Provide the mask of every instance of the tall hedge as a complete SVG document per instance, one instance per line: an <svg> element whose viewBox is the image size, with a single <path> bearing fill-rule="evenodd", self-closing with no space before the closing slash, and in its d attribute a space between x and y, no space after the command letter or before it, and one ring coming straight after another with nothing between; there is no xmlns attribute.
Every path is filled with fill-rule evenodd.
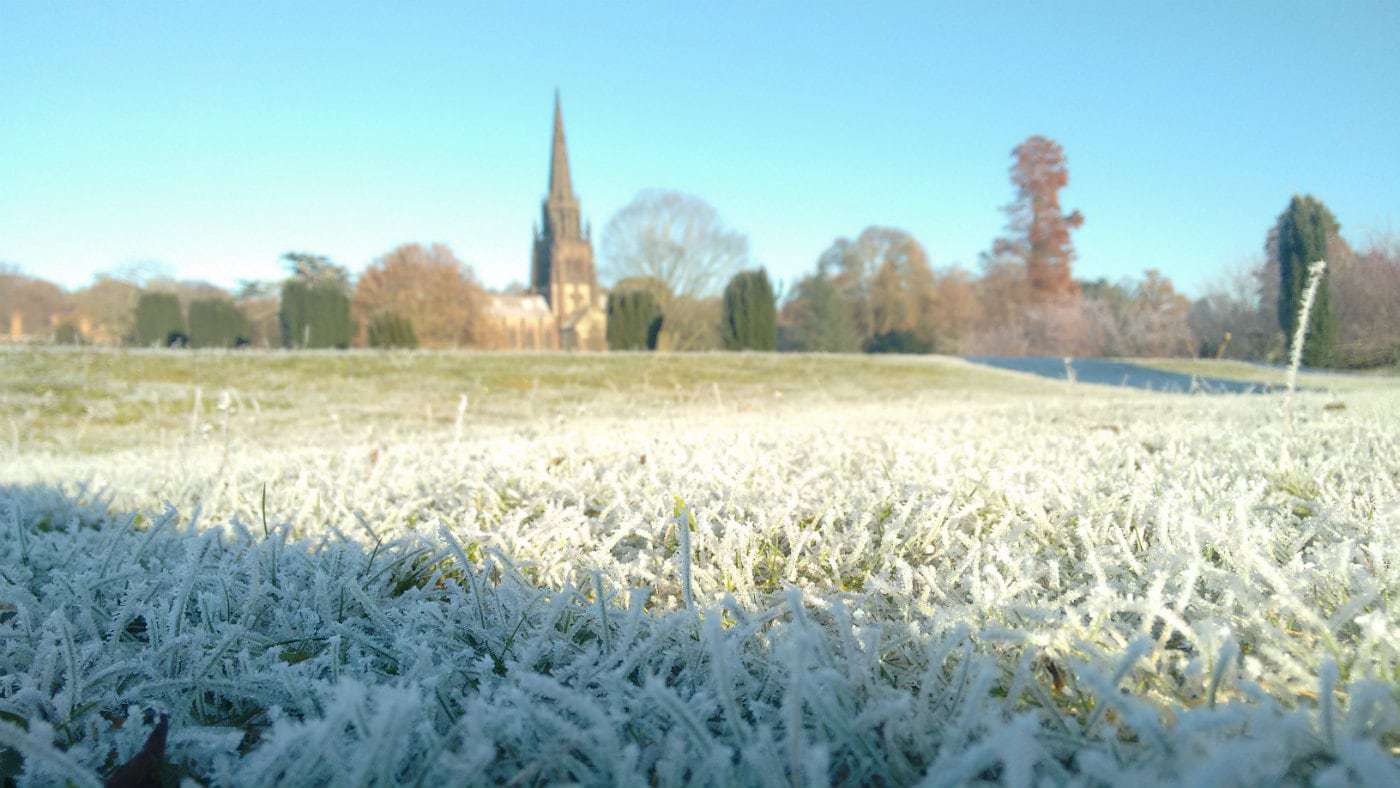
<svg viewBox="0 0 1400 788"><path fill-rule="evenodd" d="M1291 345L1308 279L1308 268L1313 262L1326 259L1329 240L1339 233L1340 227L1335 217L1321 201L1311 196L1294 196L1277 222L1277 260L1280 276L1279 303L1279 320L1285 334L1285 341ZM1326 367L1335 364L1336 320L1330 302L1328 276L1324 274L1312 305L1303 345L1303 364L1310 367Z"/></svg>
<svg viewBox="0 0 1400 788"><path fill-rule="evenodd" d="M417 348L419 344L412 323L407 319L393 312L381 312L370 319L367 328L367 342L371 348Z"/></svg>
<svg viewBox="0 0 1400 788"><path fill-rule="evenodd" d="M134 333L135 344L139 346L167 346L184 344L187 334L186 325L177 296L171 293L148 292L140 294L136 307Z"/></svg>
<svg viewBox="0 0 1400 788"><path fill-rule="evenodd" d="M633 289L625 291L614 291L609 294L607 305L607 322L606 335L609 350L655 350L663 320L661 308L654 294L648 290Z"/></svg>
<svg viewBox="0 0 1400 788"><path fill-rule="evenodd" d="M776 349L777 339L777 315L775 294L765 269L742 271L733 276L724 290L722 336L726 348L732 350L748 350L771 351Z"/></svg>
<svg viewBox="0 0 1400 788"><path fill-rule="evenodd" d="M290 348L348 348L355 329L350 316L350 301L343 288L330 281L309 282L293 278L286 281L282 287L279 317L284 345Z"/></svg>
<svg viewBox="0 0 1400 788"><path fill-rule="evenodd" d="M192 301L188 308L189 342L192 348L229 348L250 343L251 327L247 318L237 306L227 299L209 298Z"/></svg>

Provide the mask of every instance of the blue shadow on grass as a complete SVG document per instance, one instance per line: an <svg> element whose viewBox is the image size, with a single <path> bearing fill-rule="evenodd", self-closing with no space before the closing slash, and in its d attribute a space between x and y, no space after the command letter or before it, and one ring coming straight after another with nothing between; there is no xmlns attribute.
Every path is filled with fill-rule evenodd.
<svg viewBox="0 0 1400 788"><path fill-rule="evenodd" d="M1122 361L1100 358L1074 358L1067 360L1061 357L1021 357L969 356L964 359L973 363L1060 380L1069 380L1071 367L1076 382L1118 386L1172 393L1267 393L1279 390L1283 387L1220 378L1200 377L1154 369Z"/></svg>

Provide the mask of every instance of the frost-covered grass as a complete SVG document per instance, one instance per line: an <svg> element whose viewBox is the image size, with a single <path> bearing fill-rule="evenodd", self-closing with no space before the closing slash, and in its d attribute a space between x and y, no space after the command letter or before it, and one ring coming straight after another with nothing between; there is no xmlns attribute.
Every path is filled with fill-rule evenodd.
<svg viewBox="0 0 1400 788"><path fill-rule="evenodd" d="M802 393L700 398L665 409L641 397L634 412L476 413L424 428L287 423L275 442L247 416L248 390L226 399L206 388L214 410L176 436L105 454L64 451L66 433L5 456L0 471L0 765L24 784L94 784L140 749L159 714L169 714L168 774L219 784L963 784L1397 784L1400 765L1400 392L1378 385L1344 395L1299 394L1292 434L1284 429L1278 396L1184 397L1058 386L1034 397L997 374L927 393L899 390L869 404Z"/></svg>

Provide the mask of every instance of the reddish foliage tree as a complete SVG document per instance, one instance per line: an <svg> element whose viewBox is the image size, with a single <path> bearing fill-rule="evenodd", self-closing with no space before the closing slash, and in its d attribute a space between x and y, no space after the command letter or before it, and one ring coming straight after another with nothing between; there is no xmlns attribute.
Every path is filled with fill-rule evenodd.
<svg viewBox="0 0 1400 788"><path fill-rule="evenodd" d="M365 324L376 315L390 313L410 321L417 339L426 347L454 347L484 343L489 326L485 311L485 296L469 267L460 262L449 248L439 243L426 248L418 243L402 244L373 262L360 276L354 292L353 304L360 321Z"/></svg>
<svg viewBox="0 0 1400 788"><path fill-rule="evenodd" d="M1083 217L1078 211L1062 214L1057 193L1068 184L1068 174L1062 147L1051 139L1037 135L1027 139L1013 150L1014 163L1010 169L1012 183L1017 189L1017 199L1005 208L1008 218L1007 235L995 242L992 256L1020 261L1025 267L1027 282L1034 297L1041 301L1076 295L1078 290L1072 278L1072 266L1075 255L1069 232L1083 225Z"/></svg>

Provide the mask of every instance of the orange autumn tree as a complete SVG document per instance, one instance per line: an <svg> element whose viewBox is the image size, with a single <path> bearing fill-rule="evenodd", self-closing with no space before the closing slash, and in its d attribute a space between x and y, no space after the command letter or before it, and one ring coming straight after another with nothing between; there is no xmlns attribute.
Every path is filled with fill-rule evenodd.
<svg viewBox="0 0 1400 788"><path fill-rule="evenodd" d="M994 243L993 256L1002 260L1016 261L1023 265L1030 296L1034 301L1045 302L1078 295L1078 289L1071 276L1075 253L1069 233L1083 224L1083 217L1078 210L1062 214L1058 192L1068 184L1068 171L1061 146L1051 139L1036 135L1028 138L1012 151L1014 162L1010 170L1012 183L1018 192L1015 201L1004 208L1008 216L1007 234Z"/></svg>
<svg viewBox="0 0 1400 788"><path fill-rule="evenodd" d="M480 343L486 330L485 295L469 268L458 260L448 246L437 244L427 247L415 243L402 245L375 260L357 280L352 303L358 320L363 326L376 317L395 316L409 321L419 342L426 347L455 347Z"/></svg>

